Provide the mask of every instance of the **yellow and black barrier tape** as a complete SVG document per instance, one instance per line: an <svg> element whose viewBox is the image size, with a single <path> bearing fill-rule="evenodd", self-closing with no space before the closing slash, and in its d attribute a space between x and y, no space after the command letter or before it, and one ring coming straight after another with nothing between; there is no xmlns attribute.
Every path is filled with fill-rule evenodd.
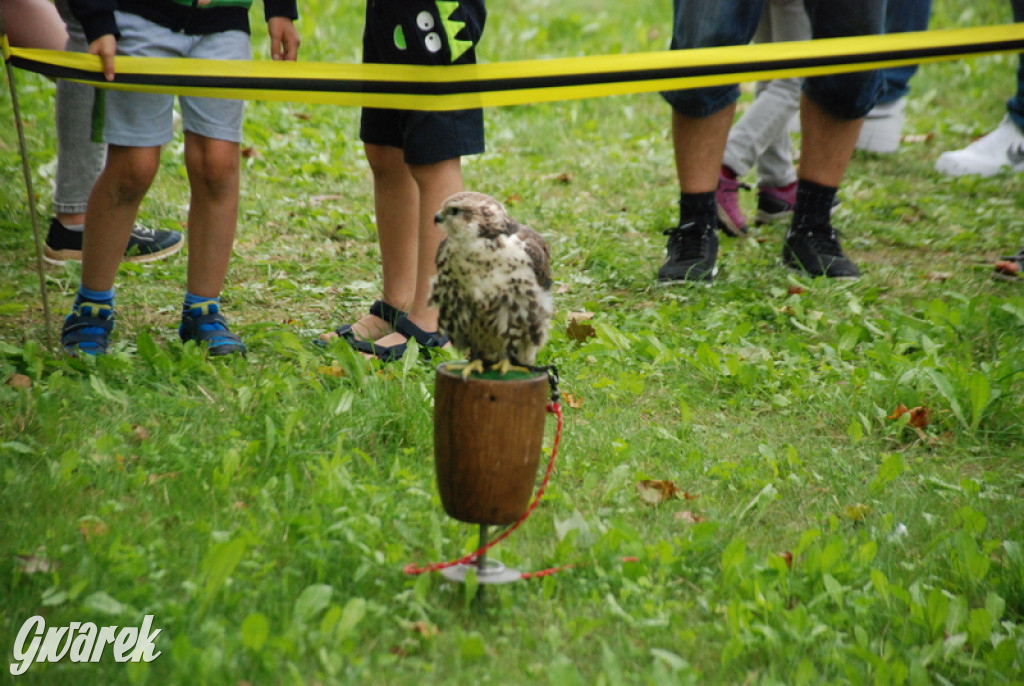
<svg viewBox="0 0 1024 686"><path fill-rule="evenodd" d="M966 57L1024 51L1024 23L980 27L702 49L516 61L444 67L256 60L244 61L116 57L117 80L105 82L98 57L77 53L11 47L4 36L2 43L4 56L13 66L47 76L88 82L101 87L150 92L247 99L422 110L448 110L515 105L673 90L778 78L829 74L960 59Z"/></svg>

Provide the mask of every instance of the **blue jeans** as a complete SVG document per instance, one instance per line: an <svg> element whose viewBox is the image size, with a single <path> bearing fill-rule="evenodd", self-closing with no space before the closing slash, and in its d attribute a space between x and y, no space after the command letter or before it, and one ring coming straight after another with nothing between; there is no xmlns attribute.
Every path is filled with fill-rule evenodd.
<svg viewBox="0 0 1024 686"><path fill-rule="evenodd" d="M885 30L887 34L904 32L927 31L931 12L931 0L888 0L886 11ZM878 99L879 104L892 102L908 94L909 90L908 82L918 69L918 64L882 69L883 84L881 93Z"/></svg>
<svg viewBox="0 0 1024 686"><path fill-rule="evenodd" d="M748 44L752 40L764 7L764 0L673 0L674 28L671 49L690 49ZM881 74L876 70L871 71L810 77L805 80L803 93L836 118L855 119L862 117L873 108L881 86ZM883 33L886 0L804 0L814 39L879 34ZM738 84L663 92L663 97L680 115L696 118L709 116L735 102L739 96Z"/></svg>

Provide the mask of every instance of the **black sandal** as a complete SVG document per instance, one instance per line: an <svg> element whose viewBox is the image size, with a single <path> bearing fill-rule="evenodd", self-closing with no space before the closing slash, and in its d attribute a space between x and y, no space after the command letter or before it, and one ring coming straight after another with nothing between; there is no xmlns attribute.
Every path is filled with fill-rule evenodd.
<svg viewBox="0 0 1024 686"><path fill-rule="evenodd" d="M395 325L395 330L410 340L416 340L425 359L430 360L432 355L431 350L442 347L450 342L450 336L439 331L431 332L425 331L410 321L407 317L403 315ZM404 355L408 346L409 341L391 346L378 346L373 343L359 339L353 339L349 342L355 350L372 355L384 362L392 362L400 360Z"/></svg>
<svg viewBox="0 0 1024 686"><path fill-rule="evenodd" d="M377 300L369 307L369 314L373 315L383 320L395 329L399 320L405 317L406 313L394 307L382 300ZM353 328L354 324L345 324L336 328L334 332L340 338L354 346L355 342L363 340L357 338ZM329 342L322 339L317 338L312 341L322 347L326 346Z"/></svg>

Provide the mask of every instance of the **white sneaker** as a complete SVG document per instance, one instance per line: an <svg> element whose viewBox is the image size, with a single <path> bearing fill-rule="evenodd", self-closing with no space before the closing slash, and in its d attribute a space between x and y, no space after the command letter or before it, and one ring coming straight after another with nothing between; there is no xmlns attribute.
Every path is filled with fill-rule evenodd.
<svg viewBox="0 0 1024 686"><path fill-rule="evenodd" d="M935 164L936 171L953 176L973 175L992 176L1007 168L1015 172L1024 171L1024 133L1010 119L1008 114L993 131L960 150L944 152L940 155Z"/></svg>
<svg viewBox="0 0 1024 686"><path fill-rule="evenodd" d="M905 96L891 102L877 105L866 115L856 146L857 149L877 153L890 153L898 150L901 140L903 127L905 119L906 101Z"/></svg>

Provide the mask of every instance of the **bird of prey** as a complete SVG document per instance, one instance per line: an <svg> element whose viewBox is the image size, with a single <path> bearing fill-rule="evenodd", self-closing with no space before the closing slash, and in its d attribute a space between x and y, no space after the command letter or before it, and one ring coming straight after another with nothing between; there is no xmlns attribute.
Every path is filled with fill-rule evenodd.
<svg viewBox="0 0 1024 686"><path fill-rule="evenodd" d="M469 362L462 372L467 379L473 371L482 372L488 367L498 369L503 375L514 366L531 366L547 339L552 310L550 257L549 248L539 233L511 218L502 204L489 196L478 192L460 192L445 200L435 219L447 234L440 246L436 257L437 273L432 282L430 304L439 307L439 326L450 336L455 348L466 355Z"/></svg>

